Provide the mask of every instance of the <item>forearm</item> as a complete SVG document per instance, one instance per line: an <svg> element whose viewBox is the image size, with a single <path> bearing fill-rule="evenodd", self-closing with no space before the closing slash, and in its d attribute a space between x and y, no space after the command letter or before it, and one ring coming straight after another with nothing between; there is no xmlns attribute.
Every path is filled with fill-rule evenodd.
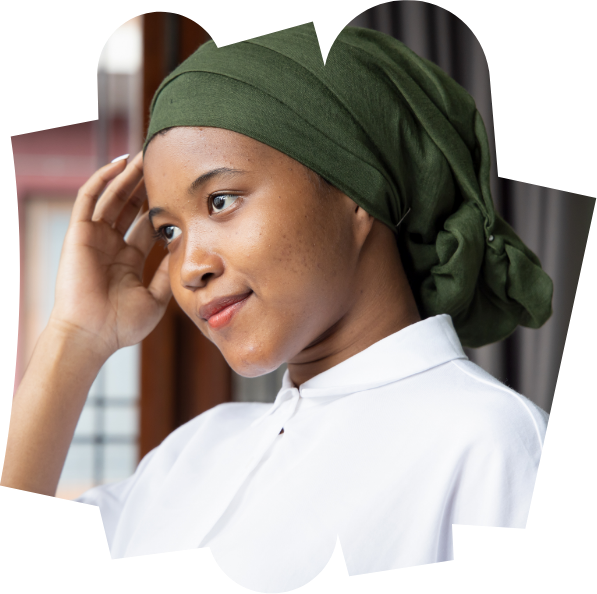
<svg viewBox="0 0 597 594"><path fill-rule="evenodd" d="M95 350L93 342L84 336L74 337L60 327L48 326L41 335L24 376L13 401L5 461L0 485L47 495L54 495L70 444L89 389L106 358Z"/></svg>

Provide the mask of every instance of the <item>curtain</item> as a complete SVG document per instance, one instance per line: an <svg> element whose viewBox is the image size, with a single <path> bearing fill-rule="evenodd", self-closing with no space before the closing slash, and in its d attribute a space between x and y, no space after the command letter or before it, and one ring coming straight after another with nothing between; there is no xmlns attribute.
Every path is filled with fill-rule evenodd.
<svg viewBox="0 0 597 594"><path fill-rule="evenodd" d="M478 349L467 349L468 357L493 375L549 412L552 402L595 201L591 198L499 178L494 165L492 171L492 193L497 210L513 227L525 243L538 255L544 268L554 281L553 316L540 330L519 328L506 340ZM486 125L494 164L496 162L489 72L483 50L472 31L453 14L432 4L403 0L379 5L366 11L349 24L374 29L398 38L419 55L434 62L466 89L473 97Z"/></svg>

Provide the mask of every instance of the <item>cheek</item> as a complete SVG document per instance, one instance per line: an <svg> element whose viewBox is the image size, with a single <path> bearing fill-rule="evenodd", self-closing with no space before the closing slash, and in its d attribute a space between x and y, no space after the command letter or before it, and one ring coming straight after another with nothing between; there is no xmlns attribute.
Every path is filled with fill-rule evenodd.
<svg viewBox="0 0 597 594"><path fill-rule="evenodd" d="M301 206L293 205L289 207L288 202L280 199L276 208L271 208L260 217L254 218L243 232L231 236L229 245L239 255L238 264L251 275L250 281L256 293L260 292L273 303L281 306L299 302L311 303L316 298L321 299L341 289L350 268L350 237L344 222L330 217L326 209L308 202ZM285 303L275 303L284 299Z"/></svg>
<svg viewBox="0 0 597 594"><path fill-rule="evenodd" d="M318 268L315 262L316 256L313 244L309 239L309 233L300 229L296 230L285 226L276 226L277 228L263 228L260 239L248 247L245 253L247 258L260 263L256 270L260 276L258 280L262 290L269 289L281 289L285 287L291 291L296 284L304 286L308 279L313 277L312 267Z"/></svg>

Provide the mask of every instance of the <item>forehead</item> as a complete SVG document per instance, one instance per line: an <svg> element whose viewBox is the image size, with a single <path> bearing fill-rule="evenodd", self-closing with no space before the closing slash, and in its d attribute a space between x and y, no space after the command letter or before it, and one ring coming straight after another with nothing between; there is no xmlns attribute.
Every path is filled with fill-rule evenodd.
<svg viewBox="0 0 597 594"><path fill-rule="evenodd" d="M206 127L175 127L153 137L147 148L144 157L145 176L167 169L192 169L195 174L200 169L209 169L215 166L230 166L254 169L271 166L277 164L282 166L297 162L275 149L244 135L225 129Z"/></svg>
<svg viewBox="0 0 597 594"><path fill-rule="evenodd" d="M318 177L313 171L287 155L265 144L244 135L225 129L206 127L175 127L153 137L148 145L144 157L144 180L150 208L163 208L173 200L187 199L199 190L231 189L217 186L234 186L235 190L249 191L279 188L275 191L309 192L320 189ZM225 170L229 170L228 175L221 174Z"/></svg>

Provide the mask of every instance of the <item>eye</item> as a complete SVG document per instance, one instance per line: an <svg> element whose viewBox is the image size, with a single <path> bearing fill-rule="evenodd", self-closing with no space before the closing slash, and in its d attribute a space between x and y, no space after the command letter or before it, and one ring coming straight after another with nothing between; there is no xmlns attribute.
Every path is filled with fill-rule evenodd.
<svg viewBox="0 0 597 594"><path fill-rule="evenodd" d="M157 239L161 239L166 242L166 246L172 241L178 237L182 232L179 228L172 225L168 225L159 228L154 234Z"/></svg>
<svg viewBox="0 0 597 594"><path fill-rule="evenodd" d="M222 195L217 195L212 198L211 203L212 207L212 211L217 213L221 212L231 206L238 198L238 196L230 194L226 194Z"/></svg>

